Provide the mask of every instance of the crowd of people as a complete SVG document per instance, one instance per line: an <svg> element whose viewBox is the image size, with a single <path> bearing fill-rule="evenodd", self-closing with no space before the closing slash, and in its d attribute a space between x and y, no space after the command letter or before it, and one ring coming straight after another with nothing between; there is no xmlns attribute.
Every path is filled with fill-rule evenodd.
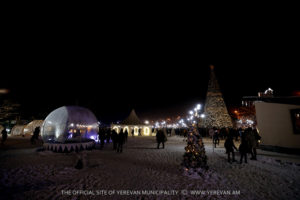
<svg viewBox="0 0 300 200"><path fill-rule="evenodd" d="M247 154L251 154L251 160L257 160L257 154L256 149L258 148L259 142L261 138L256 129L251 127L244 129L238 128L240 129L234 128L220 128L222 129L214 128L197 128L202 137L207 137L212 138L213 146L215 148L220 144L220 140L225 140L224 145L226 152L228 156L228 163L236 162L235 155L235 151L239 151L240 155L240 163L244 162L247 163ZM188 132L188 128L182 128L174 130L177 136L187 137ZM238 148L234 145L234 141L240 141L240 144Z"/></svg>
<svg viewBox="0 0 300 200"><path fill-rule="evenodd" d="M226 152L228 156L228 163L236 162L235 155L235 151L239 151L240 155L240 163L244 162L247 163L247 154L251 154L251 160L257 160L257 154L256 150L258 146L259 142L258 142L261 138L256 129L252 128L243 129L225 128L220 129L214 128L207 129L201 128L197 128L202 137L208 137L212 138L214 148L218 146L221 140L225 140L224 145ZM116 130L109 128L99 128L99 145L102 150L105 144L113 143L113 149L118 153L123 153L123 145L127 142L129 133L127 129L120 129L119 133L116 132ZM157 149L159 149L161 144L164 149L166 140L167 142L167 137L171 135L172 129L157 129L156 133ZM180 128L174 130L175 135L185 137L187 137L188 132L188 128ZM30 141L34 145L38 139L40 134L40 129L38 126L34 131ZM3 146L7 138L7 132L4 128L1 133L2 137L1 143ZM241 142L238 148L234 145L234 140ZM134 136L134 133L132 129L131 135Z"/></svg>
<svg viewBox="0 0 300 200"><path fill-rule="evenodd" d="M115 150L119 153L122 153L123 151L123 145L127 142L129 134L127 129L120 129L119 134L115 129L105 128L100 128L99 131L99 137L100 149L103 149L104 145L112 142L113 144L113 150ZM165 148L165 143L167 140L167 138L168 134L170 137L171 133L171 130L167 131L165 131L162 129L157 129L156 132L157 149L159 149L161 144L163 149ZM134 131L132 130L130 134L131 134L132 137L134 137Z"/></svg>
<svg viewBox="0 0 300 200"><path fill-rule="evenodd" d="M129 133L128 133L127 129L120 129L119 133L117 133L117 131L113 129L107 128L99 128L99 135L100 149L103 149L104 145L112 142L113 144L113 150L116 150L118 154L123 152L123 145L127 142Z"/></svg>
<svg viewBox="0 0 300 200"><path fill-rule="evenodd" d="M251 154L251 160L257 160L257 154L256 150L258 146L261 137L258 133L256 129L250 128L248 128L244 130L240 130L240 134L241 142L239 148L237 149L234 144L232 135L229 134L226 138L224 145L226 152L228 155L228 162L232 162L236 161L234 158L234 149L239 151L240 153L240 163L242 163L244 158L244 162L247 163L247 154ZM230 158L230 153L232 153L232 161Z"/></svg>

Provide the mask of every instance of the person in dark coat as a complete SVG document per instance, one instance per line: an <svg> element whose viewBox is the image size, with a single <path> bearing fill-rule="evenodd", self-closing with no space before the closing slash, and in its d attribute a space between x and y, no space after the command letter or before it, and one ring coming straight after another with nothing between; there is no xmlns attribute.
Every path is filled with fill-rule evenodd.
<svg viewBox="0 0 300 200"><path fill-rule="evenodd" d="M40 127L36 127L31 138L31 144L35 144L39 137L40 129Z"/></svg>
<svg viewBox="0 0 300 200"><path fill-rule="evenodd" d="M4 143L7 139L7 132L5 127L1 132L2 136L1 144L3 145Z"/></svg>
<svg viewBox="0 0 300 200"><path fill-rule="evenodd" d="M133 138L134 136L134 130L133 128L131 132L132 136Z"/></svg>
<svg viewBox="0 0 300 200"><path fill-rule="evenodd" d="M230 134L229 137L228 135L225 141L224 146L226 150L226 152L228 156L228 162L230 162L231 164L230 153L232 153L232 162L233 162L237 161L235 159L234 149L237 150L236 146L234 145L233 138Z"/></svg>
<svg viewBox="0 0 300 200"><path fill-rule="evenodd" d="M256 129L253 129L249 131L249 136L251 152L251 158L249 159L253 160L257 160L257 153L256 148L258 147L259 143L260 142L258 142L261 138Z"/></svg>
<svg viewBox="0 0 300 200"><path fill-rule="evenodd" d="M106 134L106 139L107 143L110 143L111 135L111 129L107 129Z"/></svg>
<svg viewBox="0 0 300 200"><path fill-rule="evenodd" d="M100 148L101 150L104 146L105 134L105 130L101 128L99 131L100 146Z"/></svg>
<svg viewBox="0 0 300 200"><path fill-rule="evenodd" d="M158 150L161 142L164 149L164 144L166 140L166 137L163 131L164 130L158 130L157 134L156 135L157 144L157 148Z"/></svg>
<svg viewBox="0 0 300 200"><path fill-rule="evenodd" d="M128 130L126 129L124 133L124 143L127 142L128 136Z"/></svg>
<svg viewBox="0 0 300 200"><path fill-rule="evenodd" d="M216 128L214 131L213 140L213 142L216 149L216 147L217 143L219 146L219 132Z"/></svg>
<svg viewBox="0 0 300 200"><path fill-rule="evenodd" d="M167 132L167 136L171 136L171 129L168 128L166 131Z"/></svg>
<svg viewBox="0 0 300 200"><path fill-rule="evenodd" d="M187 131L185 128L183 131L183 134L184 138L187 137L188 132Z"/></svg>
<svg viewBox="0 0 300 200"><path fill-rule="evenodd" d="M239 147L240 157L240 164L242 164L243 157L245 159L245 163L247 163L247 154L249 149L245 134L243 134L241 138L241 143Z"/></svg>
<svg viewBox="0 0 300 200"><path fill-rule="evenodd" d="M123 131L123 129L121 129L119 134L117 136L117 152L118 152L122 153L123 147L123 145L125 141L125 135Z"/></svg>
<svg viewBox="0 0 300 200"><path fill-rule="evenodd" d="M117 148L117 141L118 137L117 139L118 135L116 131L116 130L113 129L112 132L112 137L111 135L113 144L113 150L116 150Z"/></svg>

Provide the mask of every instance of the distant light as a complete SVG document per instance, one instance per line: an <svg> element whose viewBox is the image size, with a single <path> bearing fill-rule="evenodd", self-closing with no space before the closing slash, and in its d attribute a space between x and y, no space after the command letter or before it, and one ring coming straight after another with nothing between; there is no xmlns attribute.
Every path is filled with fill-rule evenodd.
<svg viewBox="0 0 300 200"><path fill-rule="evenodd" d="M293 94L293 96L300 96L300 91L294 91Z"/></svg>
<svg viewBox="0 0 300 200"><path fill-rule="evenodd" d="M90 136L90 140L91 139L95 140L95 136Z"/></svg>
<svg viewBox="0 0 300 200"><path fill-rule="evenodd" d="M8 128L5 130L8 132L10 132L10 129Z"/></svg>
<svg viewBox="0 0 300 200"><path fill-rule="evenodd" d="M270 88L269 88L263 93L267 94L269 93L273 94L273 90Z"/></svg>
<svg viewBox="0 0 300 200"><path fill-rule="evenodd" d="M68 139L70 139L74 136L73 135L71 132L70 135L69 134Z"/></svg>
<svg viewBox="0 0 300 200"><path fill-rule="evenodd" d="M254 124L253 120L248 120L247 118L246 123L251 125Z"/></svg>
<svg viewBox="0 0 300 200"><path fill-rule="evenodd" d="M201 118L205 118L205 114L201 114L200 116Z"/></svg>
<svg viewBox="0 0 300 200"><path fill-rule="evenodd" d="M199 110L201 109L201 104L197 104L197 105L196 109Z"/></svg>
<svg viewBox="0 0 300 200"><path fill-rule="evenodd" d="M147 120L146 119L145 124L149 124L149 121Z"/></svg>
<svg viewBox="0 0 300 200"><path fill-rule="evenodd" d="M5 94L9 93L9 90L7 89L0 89L0 94Z"/></svg>
<svg viewBox="0 0 300 200"><path fill-rule="evenodd" d="M193 111L189 111L189 114L193 115Z"/></svg>

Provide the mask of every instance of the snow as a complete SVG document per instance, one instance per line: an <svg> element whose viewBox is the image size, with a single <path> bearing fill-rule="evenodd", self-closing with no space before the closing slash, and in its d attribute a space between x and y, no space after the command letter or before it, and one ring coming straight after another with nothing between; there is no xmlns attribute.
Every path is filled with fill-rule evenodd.
<svg viewBox="0 0 300 200"><path fill-rule="evenodd" d="M258 161L248 160L248 164L228 163L226 154L222 143L213 150L211 140L204 139L209 169L208 171L202 171L203 176L199 176L194 172L184 172L180 165L183 159L184 149L186 142L180 137L174 136L168 138L165 149L156 149L155 137L130 137L124 147L123 153L117 153L112 150L112 144L107 145L103 150L84 151L80 153L55 153L48 151L37 151L37 146L33 147L20 144L21 148L5 149L0 149L0 162L1 166L0 173L0 199L143 199L135 192L146 191L157 192L151 195L144 195L145 199L250 199L300 199L299 187L300 183L300 156L275 153L258 150ZM74 168L79 158L83 160L84 168L80 170ZM240 194L221 194L229 191L240 191ZM122 190L122 194L108 195L108 191L120 192ZM72 195L72 192L82 190L85 194ZM30 144L29 138L22 138L22 142L26 141ZM192 194L195 190L203 193L198 195ZM236 152L236 159L239 160L239 154Z"/></svg>

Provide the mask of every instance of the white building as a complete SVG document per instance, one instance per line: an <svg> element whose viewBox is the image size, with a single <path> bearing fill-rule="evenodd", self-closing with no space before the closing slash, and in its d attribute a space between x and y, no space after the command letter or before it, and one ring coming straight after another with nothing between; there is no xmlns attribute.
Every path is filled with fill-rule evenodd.
<svg viewBox="0 0 300 200"><path fill-rule="evenodd" d="M274 103L258 101L255 104L257 123L257 128L261 137L261 148L289 153L300 153L300 105L296 105L284 103Z"/></svg>

